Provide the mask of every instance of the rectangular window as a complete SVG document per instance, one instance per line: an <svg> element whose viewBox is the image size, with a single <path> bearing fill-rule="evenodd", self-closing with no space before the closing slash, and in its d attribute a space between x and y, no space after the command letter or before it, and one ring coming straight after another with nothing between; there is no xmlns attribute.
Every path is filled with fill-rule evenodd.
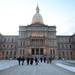
<svg viewBox="0 0 75 75"><path fill-rule="evenodd" d="M3 48L5 48L5 45L3 45Z"/></svg>
<svg viewBox="0 0 75 75"><path fill-rule="evenodd" d="M32 55L34 55L35 54L34 49L33 47L32 49Z"/></svg>
<svg viewBox="0 0 75 75"><path fill-rule="evenodd" d="M6 55L8 55L8 51L7 50Z"/></svg>
<svg viewBox="0 0 75 75"><path fill-rule="evenodd" d="M40 55L43 55L43 48L41 48L40 51Z"/></svg>
<svg viewBox="0 0 75 75"><path fill-rule="evenodd" d="M71 44L70 47L71 49Z"/></svg>
<svg viewBox="0 0 75 75"><path fill-rule="evenodd" d="M39 48L37 48L36 51L36 55L39 55Z"/></svg>
<svg viewBox="0 0 75 75"><path fill-rule="evenodd" d="M16 55L16 51L14 51L14 57Z"/></svg>

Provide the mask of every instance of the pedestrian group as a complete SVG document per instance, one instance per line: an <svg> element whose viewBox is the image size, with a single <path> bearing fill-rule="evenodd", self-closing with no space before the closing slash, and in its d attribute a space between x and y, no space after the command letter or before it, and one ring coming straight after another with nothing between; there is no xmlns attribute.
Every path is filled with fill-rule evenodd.
<svg viewBox="0 0 75 75"><path fill-rule="evenodd" d="M46 63L50 63L51 65L53 58L51 57L46 57L48 58L44 57L39 57L41 58L35 57L36 58L30 57L24 58L24 56L21 57L20 55L17 59L19 64L20 65L24 65L24 61L26 61L27 65L33 65L34 61L36 66L37 64L38 66L39 60L42 64L42 62Z"/></svg>

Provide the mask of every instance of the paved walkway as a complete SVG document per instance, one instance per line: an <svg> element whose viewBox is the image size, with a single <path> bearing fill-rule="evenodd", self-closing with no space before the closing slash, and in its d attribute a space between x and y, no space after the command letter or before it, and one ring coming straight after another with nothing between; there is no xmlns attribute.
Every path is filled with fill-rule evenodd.
<svg viewBox="0 0 75 75"><path fill-rule="evenodd" d="M44 64L41 63L38 65L33 64L35 65L26 65L26 64L22 66L21 64L21 66L17 65L12 67L5 70L0 71L0 75L75 75L75 72L73 72L69 71L57 66L58 65L56 65L52 63L53 64L49 64L43 63Z"/></svg>

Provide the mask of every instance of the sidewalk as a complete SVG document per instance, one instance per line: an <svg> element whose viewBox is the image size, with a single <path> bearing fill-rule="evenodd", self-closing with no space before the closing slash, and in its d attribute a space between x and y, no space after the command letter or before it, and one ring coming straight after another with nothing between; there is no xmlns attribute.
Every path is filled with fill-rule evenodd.
<svg viewBox="0 0 75 75"><path fill-rule="evenodd" d="M27 65L25 62L23 66L21 64L20 66L18 65L5 69L0 71L0 75L75 75L75 72L72 72L60 67L56 65L55 66L55 61L51 64L43 63L39 63L39 65L35 65L35 63L32 65ZM14 61L13 60L13 62L14 62Z"/></svg>

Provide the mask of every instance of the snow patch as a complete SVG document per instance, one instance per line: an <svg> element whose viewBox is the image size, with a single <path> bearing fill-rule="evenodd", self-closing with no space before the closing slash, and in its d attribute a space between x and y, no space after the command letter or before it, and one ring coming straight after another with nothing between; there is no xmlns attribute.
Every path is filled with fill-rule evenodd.
<svg viewBox="0 0 75 75"><path fill-rule="evenodd" d="M70 66L58 63L55 64L65 69L70 71L75 72L75 67Z"/></svg>
<svg viewBox="0 0 75 75"><path fill-rule="evenodd" d="M0 70L3 70L11 67L17 65L17 61L13 60L0 60Z"/></svg>

